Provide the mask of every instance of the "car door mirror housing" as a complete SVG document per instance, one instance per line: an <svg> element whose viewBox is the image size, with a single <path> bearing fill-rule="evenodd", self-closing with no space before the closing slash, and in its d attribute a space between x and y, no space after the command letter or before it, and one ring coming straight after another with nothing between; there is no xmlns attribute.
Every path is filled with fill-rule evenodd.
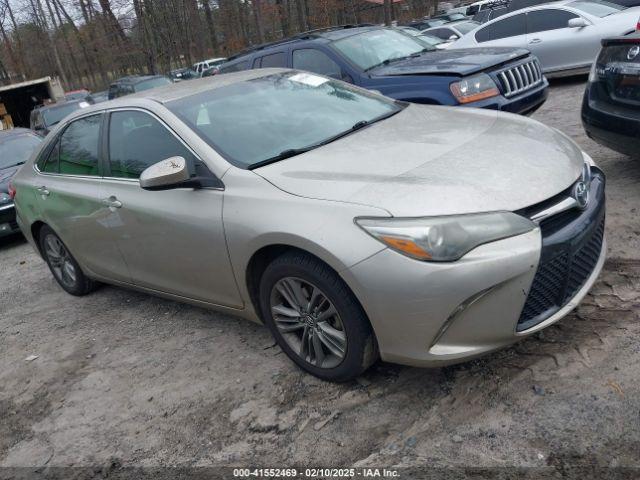
<svg viewBox="0 0 640 480"><path fill-rule="evenodd" d="M139 180L140 187L146 190L158 191L159 190L167 190L181 188L222 188L222 184L219 179L212 175L208 176L197 176L195 167L183 157L175 156L164 160L150 166L141 173Z"/></svg>
<svg viewBox="0 0 640 480"><path fill-rule="evenodd" d="M581 18L573 18L568 21L568 27L571 28L582 28L588 26L588 24L585 19Z"/></svg>

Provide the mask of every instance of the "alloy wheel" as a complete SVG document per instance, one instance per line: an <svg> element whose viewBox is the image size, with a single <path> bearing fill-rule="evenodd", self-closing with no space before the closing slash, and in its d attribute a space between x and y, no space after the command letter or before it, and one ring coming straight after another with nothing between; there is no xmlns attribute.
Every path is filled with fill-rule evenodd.
<svg viewBox="0 0 640 480"><path fill-rule="evenodd" d="M46 255L52 270L57 279L63 284L69 288L73 288L76 284L77 279L76 270L69 253L60 240L54 235L49 234L44 241Z"/></svg>
<svg viewBox="0 0 640 480"><path fill-rule="evenodd" d="M333 304L328 298L318 287L307 281L294 277L285 277L278 281L273 287L270 298L271 314L278 330L289 346L298 356L310 364L320 368L336 368L344 359L347 348L347 338L345 329L339 314Z"/></svg>

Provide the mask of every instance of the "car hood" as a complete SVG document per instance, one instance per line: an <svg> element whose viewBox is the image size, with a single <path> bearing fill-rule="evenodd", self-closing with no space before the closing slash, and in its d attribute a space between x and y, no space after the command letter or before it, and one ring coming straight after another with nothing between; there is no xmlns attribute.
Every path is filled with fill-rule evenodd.
<svg viewBox="0 0 640 480"><path fill-rule="evenodd" d="M401 113L325 146L286 160L258 168L253 171L284 191L298 196L368 205L384 209L394 216L427 216L520 209L543 201L567 188L579 177L584 160L581 150L562 133L525 117L487 110L411 105Z"/></svg>
<svg viewBox="0 0 640 480"><path fill-rule="evenodd" d="M11 179L16 173L21 166L12 166L12 167L1 169L0 167L0 193L8 193L8 186Z"/></svg>
<svg viewBox="0 0 640 480"><path fill-rule="evenodd" d="M370 73L374 76L389 76L435 74L445 75L444 74L465 76L485 70L519 58L524 58L530 54L527 50L511 48L490 48L452 49L430 51L418 56L392 62L388 65L373 69Z"/></svg>

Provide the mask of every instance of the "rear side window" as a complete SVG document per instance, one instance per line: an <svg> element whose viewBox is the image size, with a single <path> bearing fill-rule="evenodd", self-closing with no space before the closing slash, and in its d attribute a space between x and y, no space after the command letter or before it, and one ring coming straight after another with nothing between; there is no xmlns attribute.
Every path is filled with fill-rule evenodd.
<svg viewBox="0 0 640 480"><path fill-rule="evenodd" d="M236 72L240 71L245 70L249 67L249 63L248 60L244 60L246 61L242 61L230 65L226 65L220 68L220 74Z"/></svg>
<svg viewBox="0 0 640 480"><path fill-rule="evenodd" d="M315 49L301 49L293 51L293 68L332 77L337 79L341 79L342 71L339 65L323 52Z"/></svg>
<svg viewBox="0 0 640 480"><path fill-rule="evenodd" d="M264 56L256 60L254 64L254 68L282 68L286 67L286 57L284 52L279 52L274 54Z"/></svg>
<svg viewBox="0 0 640 480"><path fill-rule="evenodd" d="M568 21L574 18L578 18L578 15L563 10L553 9L547 9L530 12L527 15L527 31L529 34L546 31L568 28Z"/></svg>
<svg viewBox="0 0 640 480"><path fill-rule="evenodd" d="M137 179L146 168L170 157L177 156L196 162L196 157L162 124L151 115L138 111L118 111L111 114L109 124L109 156L110 176L118 178L130 178Z"/></svg>
<svg viewBox="0 0 640 480"><path fill-rule="evenodd" d="M74 175L96 176L99 174L98 167L98 162L99 140L102 115L94 115L74 121L68 126L60 137L59 146L59 173L63 174Z"/></svg>
<svg viewBox="0 0 640 480"><path fill-rule="evenodd" d="M476 40L480 43L512 37L526 34L526 14L519 14L514 16L503 19L490 24L485 27L480 29L475 35Z"/></svg>

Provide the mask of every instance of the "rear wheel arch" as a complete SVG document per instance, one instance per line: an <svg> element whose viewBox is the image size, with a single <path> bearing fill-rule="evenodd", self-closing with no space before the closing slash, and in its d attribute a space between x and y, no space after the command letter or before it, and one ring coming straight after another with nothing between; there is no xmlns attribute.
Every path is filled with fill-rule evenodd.
<svg viewBox="0 0 640 480"><path fill-rule="evenodd" d="M43 256L43 253L41 249L40 240L40 234L43 227L47 225L45 222L39 221L35 221L31 226L30 230L34 241L41 256Z"/></svg>

